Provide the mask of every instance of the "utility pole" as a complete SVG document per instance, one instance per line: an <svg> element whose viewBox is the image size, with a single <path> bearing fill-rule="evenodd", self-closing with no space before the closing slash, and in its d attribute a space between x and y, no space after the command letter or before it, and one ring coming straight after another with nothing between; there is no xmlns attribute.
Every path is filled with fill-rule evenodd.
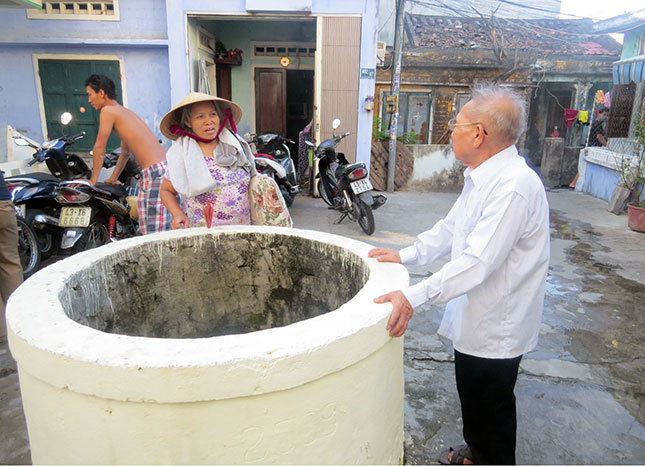
<svg viewBox="0 0 645 466"><path fill-rule="evenodd" d="M390 122L390 135L389 146L388 167L386 188L389 193L394 191L394 184L396 164L396 155L397 133L399 110L399 94L402 56L403 34L403 23L405 4L405 0L397 0L397 10L395 28L395 39L394 48L391 95L389 99L387 107L393 110L392 116Z"/></svg>

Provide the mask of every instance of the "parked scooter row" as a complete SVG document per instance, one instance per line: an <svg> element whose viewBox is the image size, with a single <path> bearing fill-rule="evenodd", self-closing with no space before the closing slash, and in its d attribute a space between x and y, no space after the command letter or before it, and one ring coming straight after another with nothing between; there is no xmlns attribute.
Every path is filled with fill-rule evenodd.
<svg viewBox="0 0 645 466"><path fill-rule="evenodd" d="M45 257L52 255L71 254L101 245L111 240L129 237L137 234L136 208L132 208L127 201L128 192L125 187L132 189L133 184L130 178L135 178L139 168L125 167L124 186L100 183L94 186L80 178L89 178L92 172L80 156L67 152L67 148L84 136L85 132L70 136L64 136L37 146L22 138L13 139L16 145L31 146L35 151L29 165L45 162L51 174L34 173L6 178L19 218L32 230L36 237L38 248L30 248L30 258L24 261L24 275L28 276L37 270L41 255ZM103 165L116 163L117 154L111 154ZM62 114L61 121L66 126L71 120L71 115ZM29 233L25 227L24 244L28 244Z"/></svg>
<svg viewBox="0 0 645 466"><path fill-rule="evenodd" d="M351 133L347 132L337 136L334 131L340 126L340 119L335 119L332 124L333 132L333 137L322 142L317 147L309 141L305 142L314 149L314 156L318 161L317 188L324 202L328 204L330 209L338 210L342 215L335 223L339 223L348 217L353 221L357 221L364 232L370 236L375 230L374 210L386 203L387 197L383 194L372 195L372 186L368 177L368 171L364 162L349 163L344 154L336 151L336 146Z"/></svg>

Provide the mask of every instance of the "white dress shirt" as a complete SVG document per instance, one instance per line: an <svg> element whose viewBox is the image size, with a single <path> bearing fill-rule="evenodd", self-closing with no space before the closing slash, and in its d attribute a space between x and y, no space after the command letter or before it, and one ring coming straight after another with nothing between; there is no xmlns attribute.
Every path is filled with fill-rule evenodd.
<svg viewBox="0 0 645 466"><path fill-rule="evenodd" d="M435 224L433 228L419 235L415 244L399 251L403 263L429 264L451 251L451 260L436 273L421 282L407 288L402 291L413 307L425 303L448 303L438 333L452 340L454 348L462 353L485 358L513 358L532 350L536 345L541 320L549 258L549 209L543 184L537 174L529 167L513 145L498 153L474 169L466 168L463 191L446 217Z"/></svg>

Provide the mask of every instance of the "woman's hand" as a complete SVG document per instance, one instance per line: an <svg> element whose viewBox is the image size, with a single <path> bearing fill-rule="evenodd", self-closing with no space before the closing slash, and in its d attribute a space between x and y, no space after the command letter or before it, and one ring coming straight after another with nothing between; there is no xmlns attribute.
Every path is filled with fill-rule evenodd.
<svg viewBox="0 0 645 466"><path fill-rule="evenodd" d="M185 213L181 212L181 213L174 216L173 217L171 224L171 229L176 229L189 228L189 220Z"/></svg>

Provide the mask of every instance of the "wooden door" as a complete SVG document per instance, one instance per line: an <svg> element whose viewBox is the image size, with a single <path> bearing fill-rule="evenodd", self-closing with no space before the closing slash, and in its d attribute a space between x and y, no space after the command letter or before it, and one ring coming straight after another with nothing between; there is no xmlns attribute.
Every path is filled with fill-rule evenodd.
<svg viewBox="0 0 645 466"><path fill-rule="evenodd" d="M122 103L122 90L119 61L66 60L40 59L38 63L45 113L47 132L46 136L53 139L65 134L70 135L85 131L87 135L74 144L73 151L89 151L94 145L98 131L99 123L99 113L88 102L84 82L91 74L102 74L113 80L115 84L118 103ZM60 115L64 112L70 112L74 118L68 127L63 127L60 122ZM108 140L107 149L112 150L120 145L120 139L113 133Z"/></svg>
<svg viewBox="0 0 645 466"><path fill-rule="evenodd" d="M286 135L286 69L280 69L256 68L255 71L256 133L273 132L277 133L281 135Z"/></svg>
<svg viewBox="0 0 645 466"><path fill-rule="evenodd" d="M216 67L216 75L217 77L216 82L217 92L217 96L225 99L232 100L231 72L231 67L228 65L221 65L217 64Z"/></svg>

